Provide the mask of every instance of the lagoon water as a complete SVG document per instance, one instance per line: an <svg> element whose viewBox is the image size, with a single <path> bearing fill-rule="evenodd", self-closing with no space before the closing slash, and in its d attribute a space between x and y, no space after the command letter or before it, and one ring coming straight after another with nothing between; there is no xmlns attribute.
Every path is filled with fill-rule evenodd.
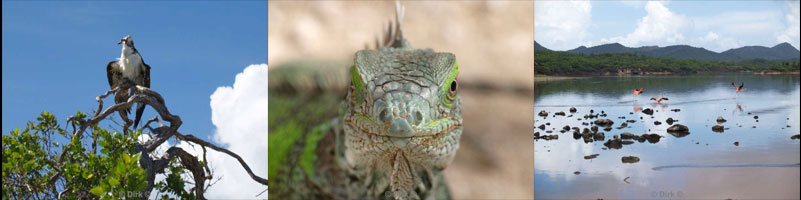
<svg viewBox="0 0 801 200"><path fill-rule="evenodd" d="M534 129L542 135L559 135L558 140L536 140L534 152L534 184L535 198L556 199L699 199L707 198L718 199L776 199L799 198L799 163L801 159L798 140L792 140L791 136L799 134L801 126L801 86L798 75L723 74L719 75L693 75L598 77L544 82L535 85L535 112L545 111L550 114L546 117L535 116L535 127L548 123L544 130ZM658 143L635 142L620 149L605 149L602 141L586 142L580 138L575 140L571 131L560 133L564 126L587 128L582 122L588 123L597 119L584 119L591 109L596 114L602 111L608 116L599 118L612 120L615 128L627 120L636 120L623 129L614 128L610 131L598 130L605 133L605 141L625 131L636 134L653 133L663 136ZM689 135L678 137L666 133L669 126L665 121L669 117L689 127ZM719 133L712 130L718 116L726 119L724 132ZM746 90L737 94L730 82L744 82ZM662 91L670 99L658 104L648 99L654 96L661 96ZM620 161L623 156L637 156L641 161L631 164ZM635 98L632 88L644 88L645 92ZM643 114L642 109L654 109L653 115ZM595 159L583 159L590 154L599 154ZM569 113L569 107L577 107L577 113ZM565 112L568 116L554 116L559 111Z"/></svg>

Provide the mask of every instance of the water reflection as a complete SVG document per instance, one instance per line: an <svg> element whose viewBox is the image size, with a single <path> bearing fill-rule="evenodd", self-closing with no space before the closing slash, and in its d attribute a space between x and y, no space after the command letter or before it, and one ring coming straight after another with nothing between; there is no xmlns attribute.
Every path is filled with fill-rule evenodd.
<svg viewBox="0 0 801 200"><path fill-rule="evenodd" d="M798 75L773 75L769 76L734 74L730 75L703 75L647 77L610 77L557 81L535 85L535 112L545 111L548 115L535 117L536 132L545 135L557 135L558 139L535 141L535 198L624 198L631 199L654 198L798 198L798 189L781 189L799 187L799 140L790 140L791 136L798 134L801 126L799 121L801 88ZM731 85L732 81L745 83L748 89L738 93ZM659 103L641 97L661 97L662 92L670 98ZM635 156L641 161L631 164L622 162L622 157ZM689 131L669 132L676 124L686 125ZM646 88L642 95L632 95L632 88ZM610 119L613 125L598 125L598 119ZM554 114L568 111L574 106L577 111L566 116ZM699 174L717 181L698 181ZM660 139L648 143L647 135ZM726 122L717 123L717 117L725 118ZM653 170L666 166L675 166L665 170ZM618 141L622 148L614 148ZM772 183L765 185L753 185L759 183ZM596 155L591 159L583 158Z"/></svg>

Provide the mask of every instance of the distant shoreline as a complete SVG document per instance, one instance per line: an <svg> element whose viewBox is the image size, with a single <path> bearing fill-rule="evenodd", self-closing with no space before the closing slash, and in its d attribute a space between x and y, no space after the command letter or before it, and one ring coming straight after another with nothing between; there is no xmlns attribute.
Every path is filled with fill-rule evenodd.
<svg viewBox="0 0 801 200"><path fill-rule="evenodd" d="M646 76L661 75L665 76L674 75L704 74L722 73L720 72L715 72L709 71L711 72L680 73L664 72L650 72L641 74L623 73L613 73L591 74L579 74L557 75L551 75L535 74L533 78L535 84L544 82L564 80L580 79L592 77L617 76ZM745 70L747 71L722 72L728 74L732 74L743 73L759 75L778 75L797 74L801 74L801 71L787 71L783 72L779 71L751 71Z"/></svg>

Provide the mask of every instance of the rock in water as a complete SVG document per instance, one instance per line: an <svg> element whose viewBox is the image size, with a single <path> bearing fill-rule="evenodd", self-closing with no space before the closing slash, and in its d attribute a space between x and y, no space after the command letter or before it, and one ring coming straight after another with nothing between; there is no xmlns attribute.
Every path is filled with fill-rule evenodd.
<svg viewBox="0 0 801 200"><path fill-rule="evenodd" d="M733 143L735 146L739 146L739 142L737 141Z"/></svg>
<svg viewBox="0 0 801 200"><path fill-rule="evenodd" d="M607 119L599 119L594 122L594 123L599 126L610 126L614 124L615 123L611 120Z"/></svg>
<svg viewBox="0 0 801 200"><path fill-rule="evenodd" d="M596 158L599 154L594 154L590 155L584 156L584 159L592 159Z"/></svg>
<svg viewBox="0 0 801 200"><path fill-rule="evenodd" d="M542 117L547 117L548 115L549 114L545 111L544 110L540 111L538 115Z"/></svg>
<svg viewBox="0 0 801 200"><path fill-rule="evenodd" d="M577 112L577 109L574 107L570 107L569 112L573 113Z"/></svg>
<svg viewBox="0 0 801 200"><path fill-rule="evenodd" d="M625 133L621 133L620 136L621 139L636 139L640 137L636 135L628 132L623 132Z"/></svg>
<svg viewBox="0 0 801 200"><path fill-rule="evenodd" d="M649 115L653 115L654 111L652 109L648 108L645 109L641 111L644 112L642 113Z"/></svg>
<svg viewBox="0 0 801 200"><path fill-rule="evenodd" d="M801 134L797 134L792 136L791 137L792 140L798 139L801 139Z"/></svg>
<svg viewBox="0 0 801 200"><path fill-rule="evenodd" d="M687 132L689 131L688 127L681 124L677 124L673 125L666 130L669 132Z"/></svg>
<svg viewBox="0 0 801 200"><path fill-rule="evenodd" d="M666 119L666 123L669 125L671 125L676 121L674 119L669 117L669 118Z"/></svg>
<svg viewBox="0 0 801 200"><path fill-rule="evenodd" d="M725 120L722 116L718 116L716 121L719 123L723 123L727 121L728 120Z"/></svg>
<svg viewBox="0 0 801 200"><path fill-rule="evenodd" d="M712 130L715 132L720 133L724 132L724 126L720 125L716 125L712 127Z"/></svg>
<svg viewBox="0 0 801 200"><path fill-rule="evenodd" d="M622 163L636 163L640 161L640 159L636 156L625 156L621 158Z"/></svg>
<svg viewBox="0 0 801 200"><path fill-rule="evenodd" d="M649 143L656 143L660 141L661 136L656 134L651 133L648 133L641 135L641 138L645 138Z"/></svg>
<svg viewBox="0 0 801 200"><path fill-rule="evenodd" d="M667 129L667 132L672 135L676 137L683 137L690 134L689 131L688 127L680 124L675 124Z"/></svg>
<svg viewBox="0 0 801 200"><path fill-rule="evenodd" d="M561 112L556 112L555 115L559 115L564 116L566 115L565 112L559 111Z"/></svg>

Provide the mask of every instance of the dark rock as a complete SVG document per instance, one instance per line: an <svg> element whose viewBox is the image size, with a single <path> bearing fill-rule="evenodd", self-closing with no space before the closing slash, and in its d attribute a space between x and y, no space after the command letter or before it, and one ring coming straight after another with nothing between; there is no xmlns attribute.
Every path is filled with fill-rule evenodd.
<svg viewBox="0 0 801 200"><path fill-rule="evenodd" d="M758 116L756 115L755 114L754 119L758 119Z"/></svg>
<svg viewBox="0 0 801 200"><path fill-rule="evenodd" d="M625 133L621 133L620 136L621 139L635 139L639 137L639 136L636 135L628 132L623 132Z"/></svg>
<svg viewBox="0 0 801 200"><path fill-rule="evenodd" d="M615 138L608 140L604 143L604 146L610 149L618 149L622 148L622 140L621 140L615 136L614 136Z"/></svg>
<svg viewBox="0 0 801 200"><path fill-rule="evenodd" d="M548 113L547 112L543 110L544 111L540 111L538 115L542 117L547 117L548 115Z"/></svg>
<svg viewBox="0 0 801 200"><path fill-rule="evenodd" d="M720 125L716 125L712 127L712 130L715 132L720 133L724 132L724 126Z"/></svg>
<svg viewBox="0 0 801 200"><path fill-rule="evenodd" d="M592 109L591 108L590 113L594 113L594 110Z"/></svg>
<svg viewBox="0 0 801 200"><path fill-rule="evenodd" d="M654 124L656 125L660 125L663 124L659 121L654 121Z"/></svg>
<svg viewBox="0 0 801 200"><path fill-rule="evenodd" d="M612 130L612 127L608 126L604 128L605 132L606 130L607 132Z"/></svg>
<svg viewBox="0 0 801 200"><path fill-rule="evenodd" d="M573 137L574 139L578 139L581 138L581 133L577 130L573 132Z"/></svg>
<svg viewBox="0 0 801 200"><path fill-rule="evenodd" d="M575 171L574 173L575 175L579 175L581 173L579 171Z"/></svg>
<svg viewBox="0 0 801 200"><path fill-rule="evenodd" d="M573 113L577 112L577 109L574 107L570 107L569 110L569 112Z"/></svg>
<svg viewBox="0 0 801 200"><path fill-rule="evenodd" d="M676 112L680 112L680 109L671 109L671 111Z"/></svg>
<svg viewBox="0 0 801 200"><path fill-rule="evenodd" d="M596 141L603 141L605 138L605 134L602 132L597 133L593 134L593 139Z"/></svg>
<svg viewBox="0 0 801 200"><path fill-rule="evenodd" d="M597 132L598 131L598 127L596 126L592 126L591 128L592 132Z"/></svg>
<svg viewBox="0 0 801 200"><path fill-rule="evenodd" d="M722 117L723 116L718 116L716 121L718 122L716 123L723 123L727 121L727 120Z"/></svg>
<svg viewBox="0 0 801 200"><path fill-rule="evenodd" d="M565 112L559 111L561 112L556 112L555 115L559 115L564 116L566 115Z"/></svg>
<svg viewBox="0 0 801 200"><path fill-rule="evenodd" d="M674 119L669 117L669 118L666 119L666 123L669 125L672 125L675 120Z"/></svg>
<svg viewBox="0 0 801 200"><path fill-rule="evenodd" d="M558 135L545 135L543 136L538 138L534 138L537 139L552 140L556 140L558 139Z"/></svg>
<svg viewBox="0 0 801 200"><path fill-rule="evenodd" d="M640 159L636 156L624 156L624 158L623 156L621 160L622 162L623 163L636 163L640 161Z"/></svg>
<svg viewBox="0 0 801 200"><path fill-rule="evenodd" d="M637 121L635 120L626 120L626 122L630 123L634 123Z"/></svg>
<svg viewBox="0 0 801 200"><path fill-rule="evenodd" d="M593 122L595 123L595 124L599 126L610 126L614 124L615 123L611 120L607 119L599 119Z"/></svg>
<svg viewBox="0 0 801 200"><path fill-rule="evenodd" d="M621 129L627 127L628 124L626 122L624 122L622 123L621 124L618 128L617 126L617 129Z"/></svg>
<svg viewBox="0 0 801 200"><path fill-rule="evenodd" d="M735 146L739 146L739 142L737 141L733 143Z"/></svg>
<svg viewBox="0 0 801 200"><path fill-rule="evenodd" d="M649 108L645 108L647 109L642 110L643 113L649 115L651 115L655 112L651 109Z"/></svg>
<svg viewBox="0 0 801 200"><path fill-rule="evenodd" d="M544 125L550 126L551 124L552 123L548 122Z"/></svg>
<svg viewBox="0 0 801 200"><path fill-rule="evenodd" d="M634 143L634 141L628 140L623 140L620 142L624 145L629 145Z"/></svg>
<svg viewBox="0 0 801 200"><path fill-rule="evenodd" d="M647 133L642 135L641 134L641 138L647 139L646 140L650 143L656 143L660 141L661 136L656 134L651 133Z"/></svg>
<svg viewBox="0 0 801 200"><path fill-rule="evenodd" d="M600 155L598 154L594 154L585 156L584 155L584 159L593 159L597 157L598 156Z"/></svg>
<svg viewBox="0 0 801 200"><path fill-rule="evenodd" d="M538 126L539 129L544 130L545 129L545 125L540 124L542 125Z"/></svg>
<svg viewBox="0 0 801 200"><path fill-rule="evenodd" d="M539 132L535 132L534 134L534 138L536 139L539 138L540 134Z"/></svg>
<svg viewBox="0 0 801 200"><path fill-rule="evenodd" d="M677 124L673 125L666 130L669 132L687 132L689 131L688 127L681 124Z"/></svg>
<svg viewBox="0 0 801 200"><path fill-rule="evenodd" d="M563 127L563 130L568 131L566 130L570 130L570 126L568 125L567 125Z"/></svg>
<svg viewBox="0 0 801 200"><path fill-rule="evenodd" d="M797 134L792 136L791 137L792 140L798 139L801 139L801 134Z"/></svg>

